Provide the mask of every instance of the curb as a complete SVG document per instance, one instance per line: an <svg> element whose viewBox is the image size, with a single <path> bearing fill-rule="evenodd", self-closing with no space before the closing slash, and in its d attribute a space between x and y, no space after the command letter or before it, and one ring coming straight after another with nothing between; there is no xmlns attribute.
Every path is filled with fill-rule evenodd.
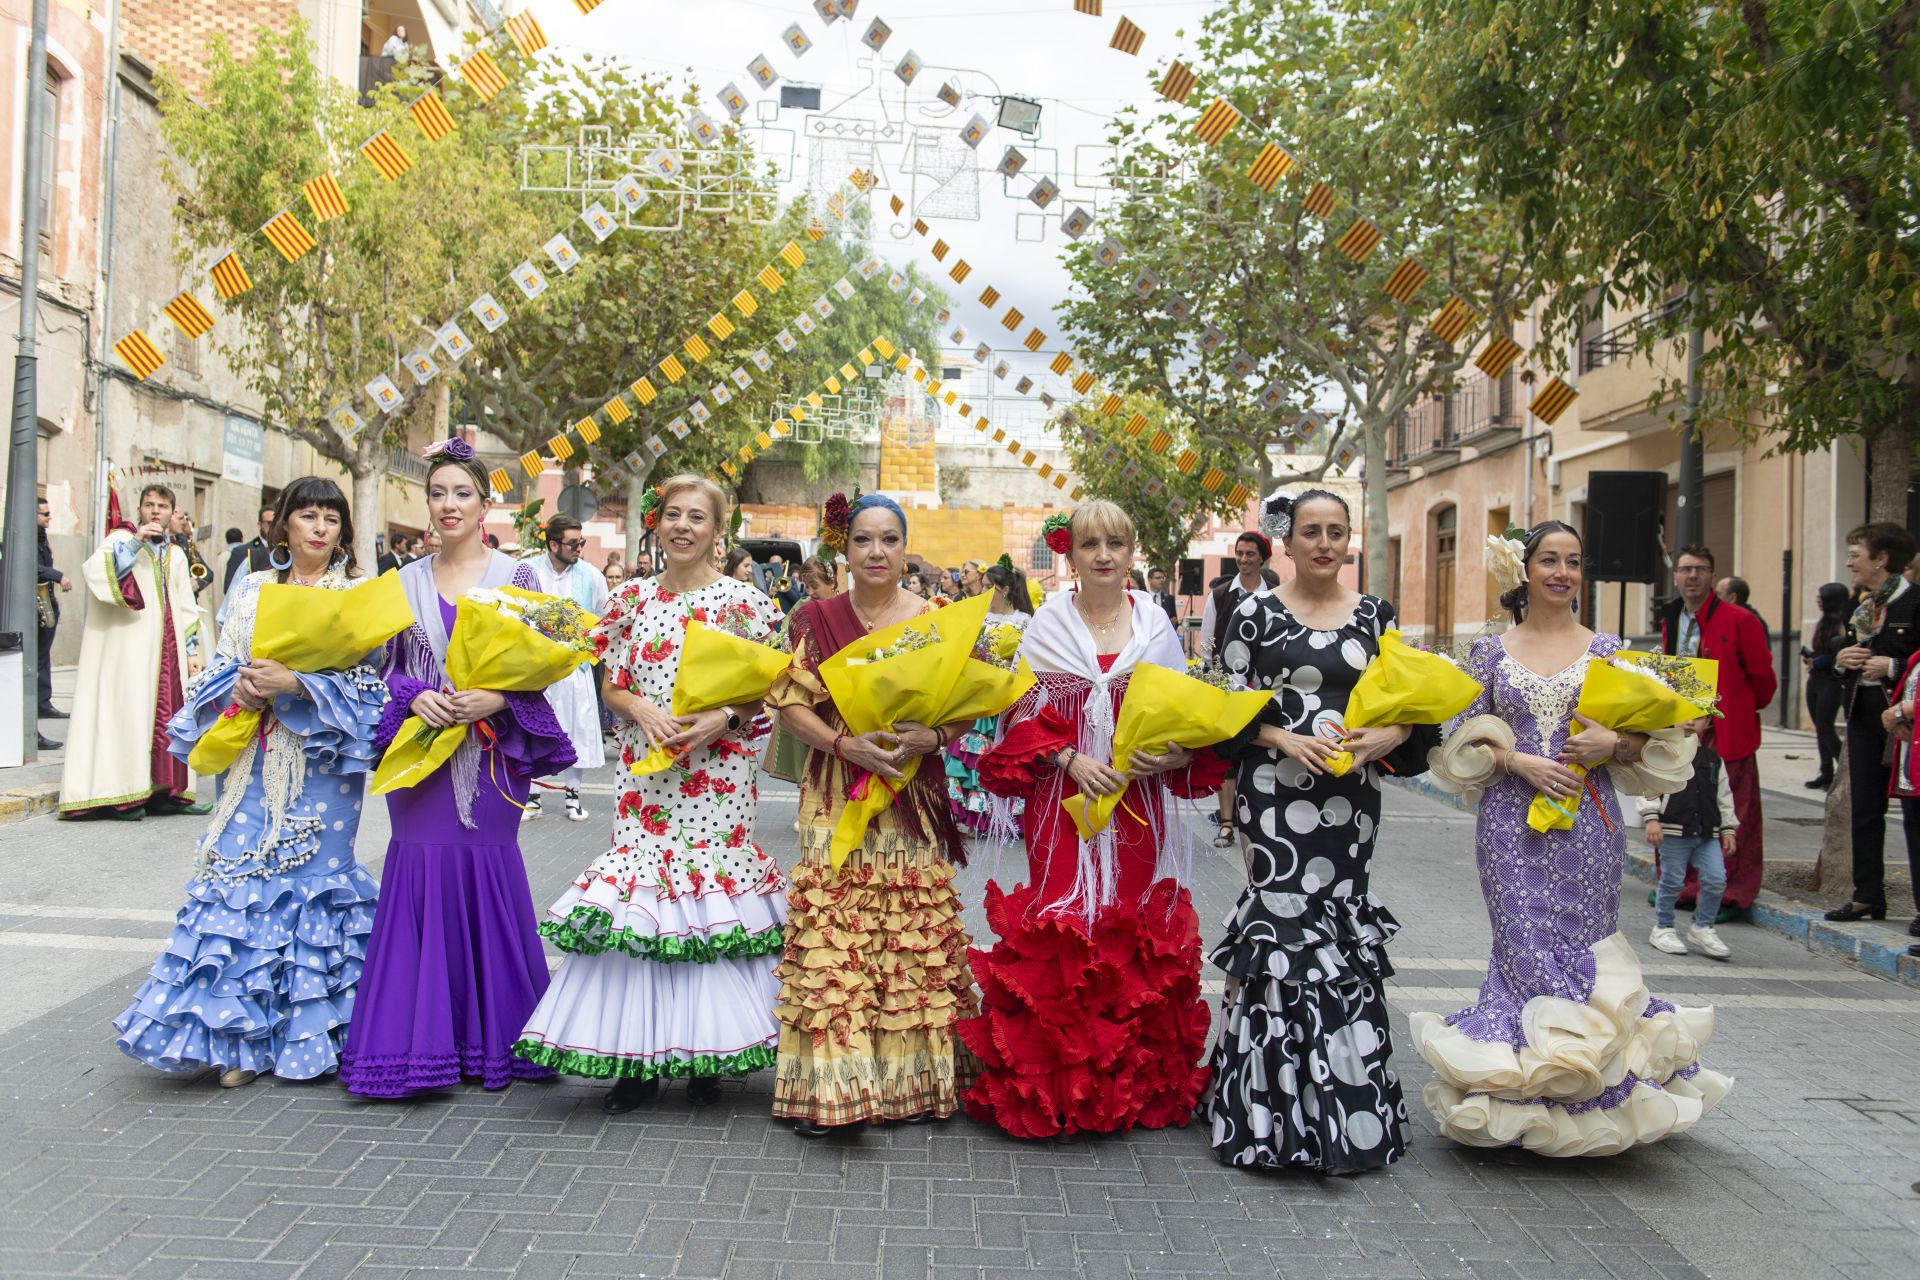
<svg viewBox="0 0 1920 1280"><path fill-rule="evenodd" d="M1762 889L1747 914L1747 923L1798 943L1814 953L1837 958L1876 976L1920 989L1920 957L1908 955L1909 938L1884 926L1839 924L1825 920L1822 910ZM1471 813L1461 798L1439 789L1423 776L1388 779L1403 789ZM1629 849L1626 870L1638 880L1653 883L1653 857L1650 851Z"/></svg>
<svg viewBox="0 0 1920 1280"><path fill-rule="evenodd" d="M47 782L0 791L0 824L19 821L41 814L55 811L58 805L59 789L58 782Z"/></svg>

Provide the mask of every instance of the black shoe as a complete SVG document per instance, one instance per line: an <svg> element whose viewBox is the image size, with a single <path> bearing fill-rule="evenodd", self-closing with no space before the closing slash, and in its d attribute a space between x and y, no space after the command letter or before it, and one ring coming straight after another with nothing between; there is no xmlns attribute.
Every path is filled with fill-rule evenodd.
<svg viewBox="0 0 1920 1280"><path fill-rule="evenodd" d="M1887 909L1884 904L1873 906L1850 902L1843 906L1826 912L1823 917L1828 921L1841 922L1850 922L1865 919L1886 920Z"/></svg>
<svg viewBox="0 0 1920 1280"><path fill-rule="evenodd" d="M857 1129L857 1125L832 1126L805 1120L794 1120L792 1125L796 1135L804 1138L815 1139L823 1138L844 1130L849 1131Z"/></svg>
<svg viewBox="0 0 1920 1280"><path fill-rule="evenodd" d="M1907 948L1906 954L1910 956L1920 957L1920 944L1915 944Z"/></svg>
<svg viewBox="0 0 1920 1280"><path fill-rule="evenodd" d="M917 1126L935 1123L938 1117L931 1111L925 1111L901 1119L898 1123Z"/></svg>
<svg viewBox="0 0 1920 1280"><path fill-rule="evenodd" d="M1825 790L1830 788L1833 780L1831 775L1824 774L1803 784L1806 789Z"/></svg>
<svg viewBox="0 0 1920 1280"><path fill-rule="evenodd" d="M49 738L42 734L37 734L37 750L43 753L58 750L64 745L60 742Z"/></svg>
<svg viewBox="0 0 1920 1280"><path fill-rule="evenodd" d="M710 1105L719 1102L722 1096L722 1088L719 1078L711 1076L696 1076L689 1079L687 1087L687 1095L690 1104L696 1106Z"/></svg>
<svg viewBox="0 0 1920 1280"><path fill-rule="evenodd" d="M1920 937L1920 915L1917 915L1910 923L1907 929L1908 936Z"/></svg>
<svg viewBox="0 0 1920 1280"><path fill-rule="evenodd" d="M623 1077L617 1080L603 1099L602 1105L603 1111L610 1115L621 1115L652 1103L657 1099L660 1089L658 1078L644 1078Z"/></svg>
<svg viewBox="0 0 1920 1280"><path fill-rule="evenodd" d="M37 708L37 716L42 719L64 720L69 718L69 714L50 705Z"/></svg>

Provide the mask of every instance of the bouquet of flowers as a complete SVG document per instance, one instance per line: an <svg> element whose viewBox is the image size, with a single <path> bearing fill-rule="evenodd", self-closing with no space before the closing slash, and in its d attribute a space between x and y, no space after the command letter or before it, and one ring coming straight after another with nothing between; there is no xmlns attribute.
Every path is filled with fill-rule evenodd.
<svg viewBox="0 0 1920 1280"><path fill-rule="evenodd" d="M1233 687L1231 675L1217 659L1211 660L1194 657L1188 657L1186 665L1186 674L1193 678L1217 689L1231 691Z"/></svg>
<svg viewBox="0 0 1920 1280"><path fill-rule="evenodd" d="M1710 659L1676 658L1658 654L1622 652L1607 661L1589 661L1576 707L1577 715L1621 732L1655 733L1697 718L1716 714L1718 662ZM1528 809L1528 825L1538 833L1572 828L1581 799L1577 793L1563 804L1537 792ZM1571 768L1584 779L1589 769L1575 764Z"/></svg>
<svg viewBox="0 0 1920 1280"><path fill-rule="evenodd" d="M989 624L983 627L972 652L973 658L1008 671L1017 670L1017 654L1023 635L1019 628L1004 624Z"/></svg>
<svg viewBox="0 0 1920 1280"><path fill-rule="evenodd" d="M1442 723L1466 709L1484 688L1446 655L1416 649L1404 643L1399 629L1389 629L1381 636L1379 653L1360 676L1348 699L1344 720L1348 729ZM1342 777L1353 768L1353 752L1343 751L1327 762L1333 776Z"/></svg>
<svg viewBox="0 0 1920 1280"><path fill-rule="evenodd" d="M752 611L742 604L724 609L711 619L704 610L694 609L688 620L671 703L672 714L678 717L764 699L776 677L791 664L791 654L746 637L746 621ZM633 775L642 776L664 770L676 759L675 753L657 746L627 768Z"/></svg>
<svg viewBox="0 0 1920 1280"><path fill-rule="evenodd" d="M1134 667L1117 713L1112 755L1114 769L1127 775L1127 762L1135 750L1159 756L1175 745L1194 749L1219 743L1239 733L1272 699L1268 689L1234 692L1205 680L1150 663L1142 663ZM1108 826L1125 792L1097 798L1078 793L1061 801L1083 839L1090 839Z"/></svg>
<svg viewBox="0 0 1920 1280"><path fill-rule="evenodd" d="M588 633L598 619L569 600L509 586L471 589L459 599L444 664L448 688L527 692L543 690L597 658ZM458 725L443 729L428 725L417 716L409 716L389 747L375 773L370 790L375 795L418 784L445 763L466 737L470 726Z"/></svg>
<svg viewBox="0 0 1920 1280"><path fill-rule="evenodd" d="M261 586L252 639L252 656L276 660L293 672L318 672L351 667L412 623L412 615L397 573L391 572L350 591L272 583ZM210 776L225 772L271 711L251 711L234 704L199 738L188 759L193 771ZM229 689L245 668L238 665L209 674L208 682L223 681Z"/></svg>
<svg viewBox="0 0 1920 1280"><path fill-rule="evenodd" d="M907 721L932 727L999 714L1014 703L1034 684L1034 676L1023 659L1008 667L975 656L991 597L982 594L943 609L934 620L925 616L896 624L841 650L820 665L820 675L851 734L888 731ZM922 758L905 760L898 783L865 775L856 784L834 830L829 859L837 868L862 841L871 822L892 803L898 789L916 775Z"/></svg>

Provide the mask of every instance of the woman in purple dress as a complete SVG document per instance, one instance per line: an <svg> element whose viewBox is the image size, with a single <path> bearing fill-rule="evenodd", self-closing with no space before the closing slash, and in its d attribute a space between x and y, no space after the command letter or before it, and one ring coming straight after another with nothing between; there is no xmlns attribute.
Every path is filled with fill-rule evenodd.
<svg viewBox="0 0 1920 1280"><path fill-rule="evenodd" d="M1476 641L1466 669L1486 687L1429 757L1435 782L1478 800L1477 863L1492 925L1493 955L1477 1003L1447 1017L1421 1012L1410 1019L1411 1040L1439 1077L1425 1087L1424 1099L1446 1135L1466 1144L1490 1147L1517 1145L1551 1156L1607 1155L1687 1130L1724 1097L1732 1080L1698 1065L1697 1054L1714 1030L1712 1008L1682 1008L1648 995L1635 954L1617 925L1626 837L1616 793L1661 794L1683 786L1690 773L1693 741L1675 729L1651 736L1621 733L1573 714L1589 661L1608 661L1624 644L1580 625L1574 613L1582 578L1581 543L1570 526L1548 520L1518 539L1491 537L1489 559L1516 624L1503 635ZM1572 829L1534 832L1526 813L1537 791L1561 802L1581 797ZM1568 765L1589 767L1585 783Z"/></svg>
<svg viewBox="0 0 1920 1280"><path fill-rule="evenodd" d="M432 448L426 486L431 528L440 536L441 550L400 570L415 622L390 643L382 671L391 695L376 735L376 747L384 751L409 713L436 727L485 722L491 733L469 735L447 763L420 784L388 793L392 835L382 874L383 884L340 1071L349 1092L372 1097L399 1097L476 1078L489 1090L553 1072L515 1057L511 1048L549 982L517 836L530 780L571 766L574 751L542 694L447 689L442 665L458 599L469 590L509 585L537 590L531 567L488 548L481 539L490 486L469 444L455 438Z"/></svg>

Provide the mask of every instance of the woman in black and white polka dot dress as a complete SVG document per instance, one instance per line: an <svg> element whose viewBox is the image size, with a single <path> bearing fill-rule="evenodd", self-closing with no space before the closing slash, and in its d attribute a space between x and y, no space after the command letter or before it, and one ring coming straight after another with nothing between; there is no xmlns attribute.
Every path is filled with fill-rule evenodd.
<svg viewBox="0 0 1920 1280"><path fill-rule="evenodd" d="M1405 1152L1405 1109L1398 1080L1387 1065L1390 1043L1383 985L1392 970L1382 948L1399 926L1367 888L1379 816L1381 761L1402 775L1420 772L1437 731L1402 727L1346 731L1343 719L1348 696L1395 618L1391 604L1349 589L1337 579L1351 533L1345 503L1333 494L1312 490L1296 499L1269 499L1271 520L1297 573L1274 593L1245 598L1230 618L1220 656L1237 686L1274 690L1274 700L1236 742L1216 749L1237 758L1236 824L1249 855L1249 882L1209 960L1228 975L1224 1023L1211 1057L1213 1081L1205 1106L1215 1153L1227 1165L1350 1173L1383 1167ZM1324 763L1343 743L1357 763L1344 777L1334 777Z"/></svg>

